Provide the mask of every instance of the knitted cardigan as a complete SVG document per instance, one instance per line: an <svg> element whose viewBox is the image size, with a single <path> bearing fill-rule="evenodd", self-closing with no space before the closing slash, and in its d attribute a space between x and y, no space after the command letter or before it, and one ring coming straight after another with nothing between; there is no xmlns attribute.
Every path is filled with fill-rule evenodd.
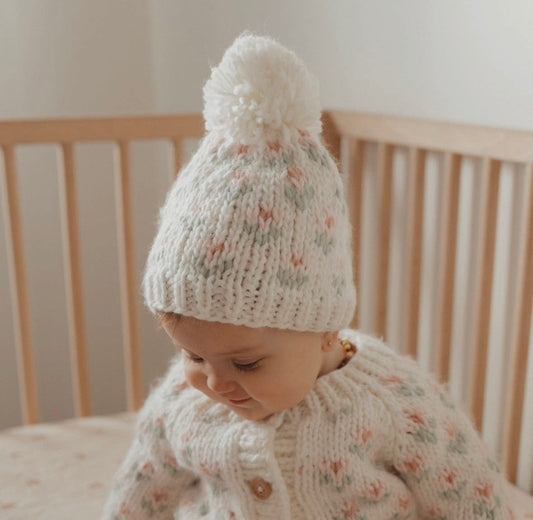
<svg viewBox="0 0 533 520"><path fill-rule="evenodd" d="M141 519L190 520L295 520L512 519L514 515L505 492L505 478L466 414L450 398L445 388L410 357L398 354L376 337L351 329L343 329L338 336L356 344L359 350L347 365L318 378L307 396L295 407L276 413L260 422L243 419L225 405L213 401L185 381L181 354L174 357L167 372L153 388L138 415L133 443L113 479L112 489L104 509L103 520Z"/></svg>

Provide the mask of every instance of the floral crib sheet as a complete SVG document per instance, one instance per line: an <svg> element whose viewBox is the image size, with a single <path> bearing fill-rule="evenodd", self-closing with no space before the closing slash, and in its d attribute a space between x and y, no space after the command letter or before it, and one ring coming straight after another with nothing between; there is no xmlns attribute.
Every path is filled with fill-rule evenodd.
<svg viewBox="0 0 533 520"><path fill-rule="evenodd" d="M136 414L131 412L112 415L70 419L64 421L16 427L0 431L0 519L5 520L73 520L98 520L110 489L112 476L125 456L132 441Z"/></svg>

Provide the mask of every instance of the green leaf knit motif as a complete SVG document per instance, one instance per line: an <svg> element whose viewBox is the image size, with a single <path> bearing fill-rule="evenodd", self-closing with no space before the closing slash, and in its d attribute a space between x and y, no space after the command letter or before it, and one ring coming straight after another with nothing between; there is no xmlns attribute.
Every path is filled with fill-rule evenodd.
<svg viewBox="0 0 533 520"><path fill-rule="evenodd" d="M299 272L291 275L290 269L286 268L280 267L277 274L277 278L282 285L291 289L296 288L301 288L302 285L307 282L309 277Z"/></svg>
<svg viewBox="0 0 533 520"><path fill-rule="evenodd" d="M315 242L322 250L324 253L324 255L328 255L333 249L335 245L335 240L333 236L328 240L326 231L316 233Z"/></svg>
<svg viewBox="0 0 533 520"><path fill-rule="evenodd" d="M285 187L285 196L292 202L293 202L298 210L303 211L306 209L307 204L310 199L314 196L315 192L313 187L309 185L304 186L301 192L294 185L290 185Z"/></svg>

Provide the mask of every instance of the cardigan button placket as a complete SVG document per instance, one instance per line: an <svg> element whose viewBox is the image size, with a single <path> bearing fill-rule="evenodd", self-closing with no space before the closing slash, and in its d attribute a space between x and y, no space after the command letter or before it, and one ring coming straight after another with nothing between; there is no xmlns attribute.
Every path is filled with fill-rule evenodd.
<svg viewBox="0 0 533 520"><path fill-rule="evenodd" d="M263 500L268 499L272 492L272 488L270 483L259 477L258 477L249 482L249 484L254 494L259 498Z"/></svg>

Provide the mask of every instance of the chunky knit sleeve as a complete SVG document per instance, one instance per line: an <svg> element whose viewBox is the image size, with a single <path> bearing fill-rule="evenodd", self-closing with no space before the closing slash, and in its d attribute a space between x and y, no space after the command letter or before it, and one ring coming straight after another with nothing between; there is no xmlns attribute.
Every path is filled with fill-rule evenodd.
<svg viewBox="0 0 533 520"><path fill-rule="evenodd" d="M161 388L156 388L149 396L138 414L133 441L125 458L113 478L111 491L104 508L102 520L142 520L147 519L170 520L174 518L173 512L186 491L194 485L197 479L190 471L179 466L167 438L166 431L166 413L160 405Z"/></svg>
<svg viewBox="0 0 533 520"><path fill-rule="evenodd" d="M391 401L395 420L395 444L393 466L410 489L417 503L420 517L428 520L448 518L456 520L479 519L507 520L515 517L506 494L506 482L503 474L475 429L470 417L452 401L444 385L438 384L433 375L424 373L412 358L404 357L403 362L394 367L382 380L390 389L393 394Z"/></svg>

